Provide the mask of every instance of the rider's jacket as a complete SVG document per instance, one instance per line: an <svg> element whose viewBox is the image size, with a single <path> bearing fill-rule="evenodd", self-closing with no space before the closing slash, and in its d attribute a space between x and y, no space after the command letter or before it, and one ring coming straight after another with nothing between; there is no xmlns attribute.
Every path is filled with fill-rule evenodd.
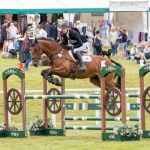
<svg viewBox="0 0 150 150"><path fill-rule="evenodd" d="M66 34L64 34L62 35L63 39L63 45L67 45L68 44L68 40L73 40L77 42L73 43L74 47L74 48L78 48L82 46L83 44L83 43L87 42L87 41L86 37L82 35L77 31L74 29L69 29L69 32Z"/></svg>

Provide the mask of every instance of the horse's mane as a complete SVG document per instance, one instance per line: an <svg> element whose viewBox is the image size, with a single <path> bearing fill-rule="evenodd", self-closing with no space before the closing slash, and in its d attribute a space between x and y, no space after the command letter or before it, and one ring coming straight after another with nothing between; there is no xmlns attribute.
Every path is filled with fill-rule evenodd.
<svg viewBox="0 0 150 150"><path fill-rule="evenodd" d="M36 40L46 40L47 41L56 42L53 38L49 38L41 37Z"/></svg>

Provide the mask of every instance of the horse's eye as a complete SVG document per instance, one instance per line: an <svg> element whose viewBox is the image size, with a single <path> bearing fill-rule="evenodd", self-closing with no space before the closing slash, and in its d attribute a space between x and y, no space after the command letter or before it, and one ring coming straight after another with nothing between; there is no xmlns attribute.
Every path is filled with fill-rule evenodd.
<svg viewBox="0 0 150 150"><path fill-rule="evenodd" d="M38 49L34 49L35 53Z"/></svg>

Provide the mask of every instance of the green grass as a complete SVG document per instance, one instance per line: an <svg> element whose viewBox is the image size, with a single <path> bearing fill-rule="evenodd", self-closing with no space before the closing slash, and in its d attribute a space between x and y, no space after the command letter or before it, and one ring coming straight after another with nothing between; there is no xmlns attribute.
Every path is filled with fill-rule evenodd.
<svg viewBox="0 0 150 150"><path fill-rule="evenodd" d="M62 150L66 149L77 150L79 149L84 150L98 150L96 149L105 150L145 150L149 150L149 145L150 139L142 139L138 142L124 142L102 141L101 138L101 131L77 130L66 130L66 137L30 137L28 131L28 137L22 139L4 138L0 139L0 150L15 150L19 149L24 150ZM139 87L139 70L140 66L136 64L129 64L129 61L125 60L121 61L119 59L119 53L116 58L116 61L122 64L125 69L126 77L126 87L130 88L135 87ZM29 66L30 71L26 72L25 77L25 85L26 89L31 90L38 89L42 89L42 78L40 74L41 70L48 67L40 67L36 68ZM27 112L26 117L28 122L33 119L35 115L40 115L38 116L43 117L43 104L42 100L27 100L26 105ZM67 89L72 88L98 88L90 83L88 79L80 80L75 80L65 79L65 85ZM0 58L0 69L1 73L8 68L14 67L18 67L19 60L15 59L4 59ZM95 116L95 111L66 111L66 116ZM16 76L11 76L8 80L8 89L13 88L20 89L20 81ZM91 126L95 125L95 121L67 121L65 125L80 125ZM14 121L16 126L20 129L22 129L21 124L21 114L15 116L11 116L11 120ZM3 96L4 95L0 94L0 121L4 121L3 102ZM150 130L150 117L146 112L146 128ZM66 100L66 102L94 102L94 100L88 100ZM150 81L149 80L150 74L147 74L145 78L145 87L149 86ZM136 111L127 111L127 116L132 117L136 116ZM129 103L132 102L136 102L136 98L128 98L125 100ZM60 127L60 112L57 116L57 127ZM116 122L107 122L107 124L112 126L117 123L121 123L120 121ZM0 85L0 90L3 90L2 78L1 74ZM56 86L48 84L48 89ZM51 115L49 112L48 116L51 117ZM27 93L32 95L34 93ZM131 123L136 123L135 121ZM130 93L134 93L133 91ZM0 54L1 56L1 51ZM88 92L83 92L86 93ZM129 123L131 122L126 122Z"/></svg>

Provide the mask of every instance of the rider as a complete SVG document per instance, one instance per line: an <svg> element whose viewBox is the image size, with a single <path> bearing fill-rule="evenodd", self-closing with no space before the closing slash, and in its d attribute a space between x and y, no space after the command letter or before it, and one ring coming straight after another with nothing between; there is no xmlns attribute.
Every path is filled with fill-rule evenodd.
<svg viewBox="0 0 150 150"><path fill-rule="evenodd" d="M68 50L73 50L73 51L76 55L77 58L79 62L80 68L77 70L82 71L86 70L86 68L82 60L82 59L81 55L79 51L84 49L88 49L87 44L87 39L85 38L81 35L80 34L79 32L74 29L72 29L68 27L68 23L65 22L61 24L62 32L63 32L62 37L63 37L63 41L62 41L65 46L64 48ZM68 40L74 40L77 42L73 43L73 45L69 46L68 47L67 43L68 45Z"/></svg>

